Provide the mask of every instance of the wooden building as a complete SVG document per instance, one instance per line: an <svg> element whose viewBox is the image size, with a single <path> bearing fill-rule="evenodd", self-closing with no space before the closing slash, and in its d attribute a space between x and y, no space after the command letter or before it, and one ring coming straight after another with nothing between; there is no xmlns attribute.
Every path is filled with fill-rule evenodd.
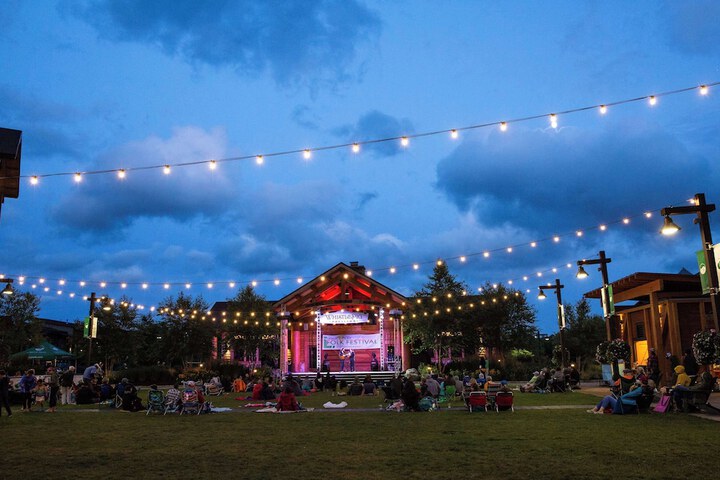
<svg viewBox="0 0 720 480"><path fill-rule="evenodd" d="M688 274L672 274L637 272L612 283L613 295L616 315L611 317L619 336L631 346L633 364L646 365L649 348L655 348L659 358L661 372L670 373L670 362L666 357L667 352L680 359L686 349L691 348L693 336L696 332L712 328L717 329L709 298L702 294L700 278L696 275ZM601 299L601 288L584 294L586 298Z"/></svg>
<svg viewBox="0 0 720 480"><path fill-rule="evenodd" d="M404 345L401 325L403 309L408 301L405 297L371 278L363 267L356 262L349 264L339 263L281 299L272 306L281 322L280 367L282 372L315 372L322 368L325 358L330 361L330 372L339 372L343 363L345 372L350 369L350 358L341 359L340 354L352 350L354 354L354 371L367 372L371 370L371 362L374 354L380 370L398 370L408 368L410 349Z"/></svg>

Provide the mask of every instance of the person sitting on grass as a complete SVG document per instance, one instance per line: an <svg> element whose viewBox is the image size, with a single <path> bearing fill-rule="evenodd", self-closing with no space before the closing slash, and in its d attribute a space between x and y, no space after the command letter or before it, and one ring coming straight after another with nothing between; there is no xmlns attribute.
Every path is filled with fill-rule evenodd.
<svg viewBox="0 0 720 480"><path fill-rule="evenodd" d="M414 382L407 378L404 383L401 397L406 410L413 411L418 411L419 407L419 401L420 397L415 385Z"/></svg>
<svg viewBox="0 0 720 480"><path fill-rule="evenodd" d="M618 398L612 394L606 396L592 409L587 411L588 413L599 414L607 413L622 414L624 409L617 403L620 402L627 408L638 407L638 399L645 393L651 394L654 390L654 384L641 384L640 382L636 382L631 388L629 392L624 394Z"/></svg>
<svg viewBox="0 0 720 480"><path fill-rule="evenodd" d="M535 371L534 370L533 375L529 381L525 384L520 387L520 391L524 393L526 392L530 392L534 391L538 382L540 378L540 373L539 371Z"/></svg>
<svg viewBox="0 0 720 480"><path fill-rule="evenodd" d="M112 388L110 384L108 379L103 379L102 383L100 387L100 403L108 401L112 399Z"/></svg>
<svg viewBox="0 0 720 480"><path fill-rule="evenodd" d="M363 395L375 395L377 391L377 388L370 375L367 375L364 380L363 385Z"/></svg>
<svg viewBox="0 0 720 480"><path fill-rule="evenodd" d="M348 393L348 395L353 396L358 396L363 394L363 384L360 383L359 377L355 376L353 383L349 386Z"/></svg>
<svg viewBox="0 0 720 480"><path fill-rule="evenodd" d="M122 399L122 405L121 407L123 411L136 412L144 409L143 408L142 404L137 394L138 390L132 383L123 381L125 385L124 393Z"/></svg>
<svg viewBox="0 0 720 480"><path fill-rule="evenodd" d="M77 386L77 390L75 393L75 403L79 405L86 404L91 404L99 402L99 398L94 391L88 384L82 383Z"/></svg>
<svg viewBox="0 0 720 480"><path fill-rule="evenodd" d="M291 387L287 386L280 395L276 407L278 411L295 411L299 410L299 406L297 400Z"/></svg>

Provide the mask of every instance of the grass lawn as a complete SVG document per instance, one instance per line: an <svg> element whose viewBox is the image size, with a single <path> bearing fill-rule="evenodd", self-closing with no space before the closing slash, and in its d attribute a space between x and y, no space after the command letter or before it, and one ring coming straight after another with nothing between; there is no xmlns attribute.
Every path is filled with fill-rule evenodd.
<svg viewBox="0 0 720 480"><path fill-rule="evenodd" d="M322 477L376 479L501 478L633 478L668 478L674 472L713 472L720 467L715 445L720 444L720 429L718 423L682 414L613 416L588 414L581 408L469 414L459 408L427 413L380 412L381 397L331 397L325 393L302 398L304 405L318 407L327 400L347 400L351 408L371 410L318 411L291 415L257 414L246 411L202 416L152 416L124 413L107 408L64 407L56 414L30 413L0 418L2 445L0 478L146 478L152 476L190 476L194 478L311 478ZM560 405L591 405L598 399L582 393L516 396L518 406ZM240 407L232 394L211 399L216 406Z"/></svg>

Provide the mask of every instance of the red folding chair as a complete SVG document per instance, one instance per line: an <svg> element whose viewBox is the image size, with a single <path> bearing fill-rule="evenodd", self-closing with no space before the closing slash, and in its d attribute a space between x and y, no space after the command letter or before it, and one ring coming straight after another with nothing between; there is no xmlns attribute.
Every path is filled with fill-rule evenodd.
<svg viewBox="0 0 720 480"><path fill-rule="evenodd" d="M467 399L467 404L469 412L473 412L480 409L487 411L487 396L485 392L479 391L475 391L470 393Z"/></svg>
<svg viewBox="0 0 720 480"><path fill-rule="evenodd" d="M509 410L514 412L513 399L514 401L513 392L497 392L495 399L495 408L496 412L503 410Z"/></svg>

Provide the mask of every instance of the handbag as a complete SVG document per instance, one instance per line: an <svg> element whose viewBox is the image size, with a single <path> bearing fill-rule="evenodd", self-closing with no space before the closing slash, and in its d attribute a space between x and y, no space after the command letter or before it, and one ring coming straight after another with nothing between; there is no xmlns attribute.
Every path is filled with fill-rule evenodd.
<svg viewBox="0 0 720 480"><path fill-rule="evenodd" d="M671 396L669 395L663 395L653 410L654 412L661 413L666 413L668 410L670 406L671 402Z"/></svg>

